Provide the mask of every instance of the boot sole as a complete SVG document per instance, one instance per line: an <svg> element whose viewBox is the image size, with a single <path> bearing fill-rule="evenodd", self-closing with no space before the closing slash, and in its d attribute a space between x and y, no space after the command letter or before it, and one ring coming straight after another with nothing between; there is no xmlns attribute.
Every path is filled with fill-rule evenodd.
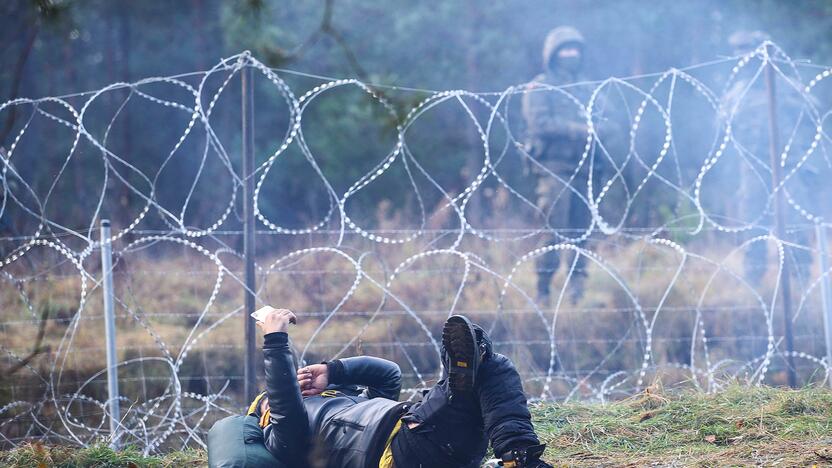
<svg viewBox="0 0 832 468"><path fill-rule="evenodd" d="M452 394L469 393L473 392L479 360L475 331L470 321L463 316L452 316L446 322L443 329L442 342L448 356L448 382Z"/></svg>

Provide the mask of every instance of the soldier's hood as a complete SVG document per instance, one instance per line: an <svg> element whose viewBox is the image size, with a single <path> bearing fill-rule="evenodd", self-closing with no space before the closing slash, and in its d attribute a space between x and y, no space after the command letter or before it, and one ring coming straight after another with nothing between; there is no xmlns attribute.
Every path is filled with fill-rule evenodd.
<svg viewBox="0 0 832 468"><path fill-rule="evenodd" d="M543 51L543 60L544 70L550 70L549 66L551 61L559 49L565 45L571 43L576 44L583 48L585 41L581 33L575 28L571 26L560 26L550 31L545 39Z"/></svg>

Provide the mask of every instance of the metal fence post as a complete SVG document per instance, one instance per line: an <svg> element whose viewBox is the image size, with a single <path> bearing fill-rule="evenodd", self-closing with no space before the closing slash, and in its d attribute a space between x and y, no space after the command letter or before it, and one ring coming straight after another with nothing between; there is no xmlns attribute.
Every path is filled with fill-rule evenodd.
<svg viewBox="0 0 832 468"><path fill-rule="evenodd" d="M827 275L821 282L822 311L824 324L826 353L825 361L828 369L826 377L827 383L832 388L832 279ZM820 273L823 274L829 269L828 256L828 250L826 234L826 227L821 223L816 223L816 235L818 244L820 260Z"/></svg>
<svg viewBox="0 0 832 468"><path fill-rule="evenodd" d="M118 385L118 360L115 343L116 339L114 308L114 300L112 270L112 245L110 241L111 234L110 221L102 218L100 225L101 233L102 286L105 326L108 396L107 403L109 407L110 417L110 447L118 448L118 429L120 421L119 390Z"/></svg>
<svg viewBox="0 0 832 468"><path fill-rule="evenodd" d="M768 61L765 72L765 81L768 98L769 134L769 152L771 168L772 190L776 190L774 212L776 235L780 240L784 240L786 235L784 215L785 204L782 190L778 188L781 182L781 169L778 155L779 147L779 131L777 117L776 84L776 76L771 60L771 45L766 45ZM797 380L793 354L794 348L792 326L791 287L790 286L790 271L788 259L784 259L780 280L780 290L784 316L784 332L785 338L788 385L793 388L797 386Z"/></svg>
<svg viewBox="0 0 832 468"><path fill-rule="evenodd" d="M241 80L242 148L243 202L244 232L245 290L245 312L243 317L245 334L244 393L247 402L253 400L257 393L257 382L255 362L256 347L255 324L250 315L255 309L255 268L254 264L255 248L255 222L253 206L254 188L253 172L254 168L254 135L253 124L254 120L253 107L254 109L252 70L251 66L246 66L241 72Z"/></svg>

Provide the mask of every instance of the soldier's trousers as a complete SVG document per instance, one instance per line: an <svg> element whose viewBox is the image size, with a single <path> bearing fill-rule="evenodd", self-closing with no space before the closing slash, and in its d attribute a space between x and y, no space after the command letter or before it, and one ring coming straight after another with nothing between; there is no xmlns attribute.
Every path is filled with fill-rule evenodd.
<svg viewBox="0 0 832 468"><path fill-rule="evenodd" d="M568 184L576 191L572 190L563 183L571 177L571 171L559 171L557 175L563 179L559 180L547 174L539 174L536 190L538 208L546 215L547 227L552 232L544 237L544 246L567 242L571 239L582 237L591 224L591 214L586 202L575 192L586 194L587 188L587 177L579 175ZM537 282L537 296L548 296L552 280L559 266L562 251L554 250L536 258ZM576 288L581 288L586 274L586 257L579 254L571 280ZM576 254L572 251L567 257L569 260L566 268L570 268ZM573 244L580 247L586 242L582 240Z"/></svg>

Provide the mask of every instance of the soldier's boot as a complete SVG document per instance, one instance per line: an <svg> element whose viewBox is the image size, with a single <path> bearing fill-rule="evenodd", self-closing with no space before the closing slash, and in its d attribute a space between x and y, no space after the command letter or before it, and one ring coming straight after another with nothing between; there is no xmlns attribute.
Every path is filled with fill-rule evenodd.
<svg viewBox="0 0 832 468"><path fill-rule="evenodd" d="M573 276L570 282L571 284L571 288L569 298L572 305L578 304L583 297L585 292L586 273L576 271Z"/></svg>
<svg viewBox="0 0 832 468"><path fill-rule="evenodd" d="M571 304L574 305L578 304L584 295L586 282L588 274L587 267L588 259L586 255L576 252L573 254L578 256L574 258L574 263L571 269L571 276L568 280L569 288L570 286L569 298ZM578 246L583 247L583 242Z"/></svg>
<svg viewBox="0 0 832 468"><path fill-rule="evenodd" d="M551 300L550 289L551 283L559 264L559 257L558 252L553 250L545 253L536 259L537 287L537 303L544 308L549 308Z"/></svg>
<svg viewBox="0 0 832 468"><path fill-rule="evenodd" d="M544 308L542 309L547 309L551 307L551 299L550 292L547 290L542 291L538 290L536 301L539 307Z"/></svg>
<svg viewBox="0 0 832 468"><path fill-rule="evenodd" d="M536 301L539 307L546 309L550 307L551 303L550 286L552 275L538 270L537 285L537 292Z"/></svg>

